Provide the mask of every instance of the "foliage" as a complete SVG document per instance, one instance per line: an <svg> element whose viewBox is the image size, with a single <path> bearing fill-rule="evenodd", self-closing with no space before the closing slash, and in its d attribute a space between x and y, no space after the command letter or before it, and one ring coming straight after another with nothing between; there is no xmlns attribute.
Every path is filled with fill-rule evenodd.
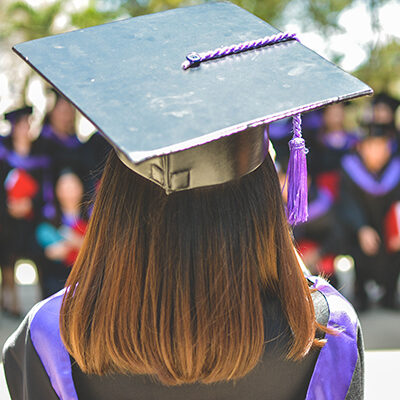
<svg viewBox="0 0 400 400"><path fill-rule="evenodd" d="M63 0L57 0L52 3L39 8L35 8L23 1L14 1L6 8L4 13L5 17L0 29L0 39L14 41L13 36L17 35L19 41L26 40L33 40L56 33L54 30L54 23L55 19L59 14L62 8ZM26 101L27 90L30 78L33 74L33 70L29 70L26 74L22 86L22 97L24 102Z"/></svg>
<svg viewBox="0 0 400 400"><path fill-rule="evenodd" d="M63 2L62 0L58 0L51 4L38 8L34 8L23 1L17 1L10 4L6 11L5 31L9 34L16 32L24 37L25 40L31 40L46 36L53 34L53 24L56 17L60 12Z"/></svg>
<svg viewBox="0 0 400 400"><path fill-rule="evenodd" d="M73 13L70 16L70 21L73 26L77 28L84 28L97 25L103 24L110 21L114 20L120 16L120 10L112 11L100 11L97 7L95 0L91 0L87 8L82 11Z"/></svg>
<svg viewBox="0 0 400 400"><path fill-rule="evenodd" d="M314 29L318 30L322 35L327 36L335 32L342 31L342 29L338 23L340 17L343 11L357 4L361 4L359 0L300 0L302 10L301 14L303 22L303 26L306 27L310 24L312 24ZM374 31L378 31L380 27L378 16L379 9L390 0L363 0L369 11L372 27ZM355 25L358 21L354 21Z"/></svg>
<svg viewBox="0 0 400 400"><path fill-rule="evenodd" d="M245 9L249 11L268 22L274 24L278 22L284 10L291 0L271 0L267 1L259 0L233 0L234 3Z"/></svg>
<svg viewBox="0 0 400 400"><path fill-rule="evenodd" d="M66 14L66 6L72 0L55 0L42 6L33 7L21 0L7 0L9 7L1 0L0 11L0 40L17 36L19 40L30 40L56 33L55 28L55 21L58 16L62 15L68 19L69 28L82 28L108 22L123 16L136 16L177 7L185 6L207 2L207 0L90 0L87 7L78 11ZM311 25L313 31L317 31L326 38L333 33L340 32L339 18L345 10L356 4L358 0L230 0L261 18L278 27L283 26L288 19L296 18L296 22L300 22L306 31ZM357 76L371 85L376 90L387 90L393 94L400 93L400 46L399 41L394 40L387 44L378 43L378 45L372 43L367 49L370 59L356 71ZM374 32L379 33L380 27L378 15L379 8L390 0L364 0L368 8L371 19L371 25ZM332 61L339 62L344 54L333 54Z"/></svg>
<svg viewBox="0 0 400 400"><path fill-rule="evenodd" d="M308 14L310 20L314 22L314 24L326 34L329 34L333 30L341 30L338 24L338 20L340 13L354 3L354 0L308 0L305 5L305 9Z"/></svg>
<svg viewBox="0 0 400 400"><path fill-rule="evenodd" d="M132 16L138 16L146 14L150 12L149 9L147 2L147 0L144 4L143 1L132 0L128 1L124 0L120 5L119 8L123 13ZM107 3L111 1L109 0L103 0Z"/></svg>
<svg viewBox="0 0 400 400"><path fill-rule="evenodd" d="M208 0L150 0L146 1L130 0L121 0L121 8L123 9L132 16L140 15L151 12L155 12L178 7L204 3ZM230 0L234 3L263 19L274 23L280 18L285 8L292 0ZM114 0L108 0L108 2L112 2Z"/></svg>
<svg viewBox="0 0 400 400"><path fill-rule="evenodd" d="M400 97L400 40L394 39L384 46L378 46L372 49L369 59L355 71L356 76L370 85L377 92L385 91L395 97Z"/></svg>

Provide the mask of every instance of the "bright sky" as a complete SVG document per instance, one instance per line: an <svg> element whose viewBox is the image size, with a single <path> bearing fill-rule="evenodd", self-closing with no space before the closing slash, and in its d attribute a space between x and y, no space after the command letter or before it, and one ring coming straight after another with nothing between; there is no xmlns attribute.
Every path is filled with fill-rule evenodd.
<svg viewBox="0 0 400 400"><path fill-rule="evenodd" d="M379 40L384 43L394 37L400 39L400 2L397 0L391 0L380 9L378 17L382 28L379 36L373 31L369 12L365 1L360 0L351 8L342 13L339 20L339 25L344 29L344 33L333 35L327 40L318 34L318 32L310 32L302 30L301 25L294 22L288 23L285 27L287 31L298 33L302 43L329 59L333 51L340 53L344 53L344 57L341 63L341 67L345 70L350 72L354 70L366 60L367 54L365 50L369 43ZM297 19L291 18L290 13L288 16L292 22Z"/></svg>

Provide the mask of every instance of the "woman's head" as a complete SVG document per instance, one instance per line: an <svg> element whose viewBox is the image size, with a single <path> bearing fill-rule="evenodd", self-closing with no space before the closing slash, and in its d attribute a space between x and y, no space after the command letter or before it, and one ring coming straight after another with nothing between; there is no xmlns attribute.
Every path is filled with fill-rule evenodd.
<svg viewBox="0 0 400 400"><path fill-rule="evenodd" d="M11 138L14 143L25 144L32 141L30 120L33 109L31 106L25 106L23 107L9 112L4 115L5 120L9 121L11 125Z"/></svg>
<svg viewBox="0 0 400 400"><path fill-rule="evenodd" d="M71 170L64 170L60 175L57 180L55 187L55 192L57 200L61 208L69 210L77 209L81 206L84 191L83 184L81 180L78 175Z"/></svg>
<svg viewBox="0 0 400 400"><path fill-rule="evenodd" d="M345 108L343 103L336 103L324 108L323 113L323 121L324 127L326 132L330 132L339 131L343 129L344 122L345 116Z"/></svg>
<svg viewBox="0 0 400 400"><path fill-rule="evenodd" d="M400 104L398 100L383 92L382 92L375 95L372 101L372 119L375 124L389 125L394 124L395 117L396 111Z"/></svg>
<svg viewBox="0 0 400 400"><path fill-rule="evenodd" d="M12 131L12 135L13 141L24 142L31 142L32 138L30 128L30 122L29 115L23 115L14 122Z"/></svg>
<svg viewBox="0 0 400 400"><path fill-rule="evenodd" d="M358 145L357 149L362 159L368 170L374 173L380 172L390 159L392 151L391 150L391 142L390 137L386 136L368 136L361 141Z"/></svg>
<svg viewBox="0 0 400 400"><path fill-rule="evenodd" d="M56 102L53 109L50 112L47 118L46 118L53 128L56 133L62 135L66 135L74 133L75 127L75 120L76 112L74 106L62 96L57 96Z"/></svg>
<svg viewBox="0 0 400 400"><path fill-rule="evenodd" d="M222 185L179 192L167 196L161 188L130 171L112 152L106 167L84 244L67 284L74 289L67 292L63 305L61 320L62 335L68 349L84 372L102 374L113 371L155 375L165 384L179 384L201 381L206 383L240 378L250 371L259 360L264 348L264 327L262 298L264 294L279 298L294 335L289 357L299 358L307 352L313 341L315 332L314 310L308 288L293 250L282 202L278 178L270 156L256 171L237 180Z"/></svg>

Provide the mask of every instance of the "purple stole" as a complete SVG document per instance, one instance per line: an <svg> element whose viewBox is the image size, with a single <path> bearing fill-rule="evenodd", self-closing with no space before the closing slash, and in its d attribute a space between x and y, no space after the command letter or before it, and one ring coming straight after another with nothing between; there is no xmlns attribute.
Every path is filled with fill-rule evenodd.
<svg viewBox="0 0 400 400"><path fill-rule="evenodd" d="M323 279L316 277L307 278L313 282L313 287L323 293L328 303L330 312L328 327L336 329L340 326L341 332L337 335L326 334L327 342L320 352L307 392L306 400L344 400L349 389L356 364L358 355L357 348L357 316L351 304ZM59 327L59 313L65 288L54 295L38 304L36 312L31 321L30 330L31 340L49 378L52 386L58 397L62 400L78 400L72 376L70 357L62 342Z"/></svg>
<svg viewBox="0 0 400 400"><path fill-rule="evenodd" d="M0 142L0 160L6 161L11 168L19 168L29 171L36 169L42 169L49 168L51 164L49 156L45 155L32 155L22 156L18 154L12 150L8 149Z"/></svg>
<svg viewBox="0 0 400 400"><path fill-rule="evenodd" d="M325 297L328 303L330 313L327 326L336 330L340 329L340 333L336 335L326 334L327 342L320 352L310 382L307 393L306 400L344 400L350 387L351 382L358 358L357 337L357 333L358 319L353 307L341 294L320 277L308 277L309 280L313 282L313 287L322 293Z"/></svg>
<svg viewBox="0 0 400 400"><path fill-rule="evenodd" d="M343 157L342 162L342 167L349 177L361 188L366 192L374 196L383 196L395 188L400 182L400 157L397 156L392 158L380 177L376 177L370 172L366 168L359 157L353 154Z"/></svg>
<svg viewBox="0 0 400 400"><path fill-rule="evenodd" d="M45 124L42 128L42 130L39 136L48 140L52 141L65 148L72 149L76 148L80 146L81 146L81 142L79 140L76 136L77 135L72 135L61 138L54 132L52 128L49 124Z"/></svg>
<svg viewBox="0 0 400 400"><path fill-rule="evenodd" d="M327 148L334 150L341 151L347 151L353 149L359 141L358 136L354 133L347 132L343 131L337 131L335 132L331 132L323 134L320 139L321 143Z"/></svg>
<svg viewBox="0 0 400 400"><path fill-rule="evenodd" d="M313 200L309 202L308 207L308 222L312 221L319 218L327 213L333 205L334 201L329 191L326 189L317 188L317 197Z"/></svg>
<svg viewBox="0 0 400 400"><path fill-rule="evenodd" d="M31 321L30 328L30 334L33 345L43 365L52 386L59 399L64 400L78 400L72 376L70 357L61 340L59 325L59 317L60 309L65 289L44 300L37 305L37 310Z"/></svg>

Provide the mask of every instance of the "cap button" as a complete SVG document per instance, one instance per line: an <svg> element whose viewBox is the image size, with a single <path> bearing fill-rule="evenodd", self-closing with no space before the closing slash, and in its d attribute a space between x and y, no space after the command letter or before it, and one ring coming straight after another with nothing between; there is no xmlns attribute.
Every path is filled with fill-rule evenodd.
<svg viewBox="0 0 400 400"><path fill-rule="evenodd" d="M200 65L201 57L198 53L194 52L187 54L186 58L189 62L191 67L196 67Z"/></svg>

